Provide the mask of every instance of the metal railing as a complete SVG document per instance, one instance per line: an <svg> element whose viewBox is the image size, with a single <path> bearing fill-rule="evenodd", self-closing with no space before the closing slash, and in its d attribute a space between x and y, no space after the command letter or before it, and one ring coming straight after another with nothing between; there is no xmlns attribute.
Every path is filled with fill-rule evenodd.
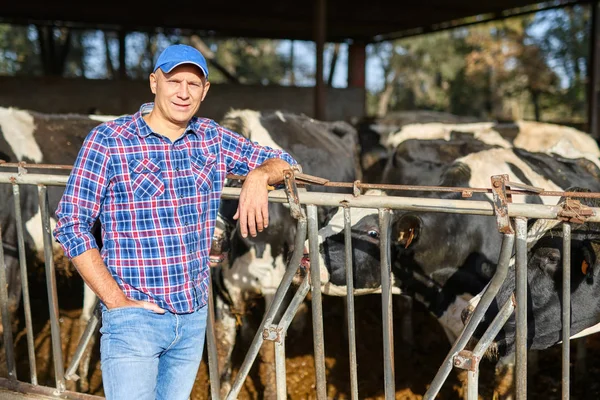
<svg viewBox="0 0 600 400"><path fill-rule="evenodd" d="M308 292L312 291L312 314L317 398L326 399L323 321L321 295L319 275L317 206L342 206L344 211L344 221L347 289L348 345L350 356L350 371L351 395L353 399L359 398L356 359L356 326L354 316L354 296L351 239L351 208L369 208L378 210L380 230L381 288L384 358L385 399L393 399L395 395L394 349L390 247L388 241L391 210L402 210L496 216L503 239L497 270L458 339L453 345L425 395L428 400L436 396L453 367L468 369L468 398L477 398L479 363L482 355L514 310L517 318L516 357L517 378L516 391L518 400L526 398L527 260L528 240L526 227L528 218L546 219L558 222L564 212L560 205L519 204L510 202L510 194L536 189L519 185L510 185L506 176L492 177L492 182L501 182L495 189L454 188L468 197L470 193L478 191L494 192L494 204L487 201L361 195L361 189L379 186L353 183L354 194L297 191L294 171L287 171L284 190L274 190L269 193L269 201L289 204L292 215L297 221L296 246L283 278L239 369L227 399L236 398L264 341L274 341L276 350L276 377L278 398L286 398L285 361L285 335L292 319ZM11 184L13 188L18 239L31 383L37 385L30 302L27 281L27 264L25 258L22 214L19 208L20 185L34 185L38 187L44 234L44 251L56 389L57 394L65 390L65 379L77 379L75 371L87 342L96 330L99 321L97 312L92 316L70 365L64 370L58 321L58 297L53 264L47 186L65 186L68 176L32 173L20 169L18 173L0 172L0 184ZM500 311L473 351L464 351L465 347L505 279L508 271L516 239L516 292ZM570 224L564 223L564 232L563 327L563 398L569 398L569 295ZM6 275L2 246L0 246L0 303L4 333L4 349L10 381L17 381L11 323L8 317ZM300 285L279 322L275 324L274 317L283 303L283 297L290 288L303 253L304 241L308 237L311 260L311 273ZM219 381L211 293L207 340L211 393L213 398L219 398ZM224 188L222 198L236 200L241 190L237 188ZM547 192L548 195L573 195L581 197L599 197L598 193ZM600 222L600 209L590 208L586 220L592 222ZM512 230L511 219L515 221L516 233ZM395 188L407 188L397 184Z"/></svg>

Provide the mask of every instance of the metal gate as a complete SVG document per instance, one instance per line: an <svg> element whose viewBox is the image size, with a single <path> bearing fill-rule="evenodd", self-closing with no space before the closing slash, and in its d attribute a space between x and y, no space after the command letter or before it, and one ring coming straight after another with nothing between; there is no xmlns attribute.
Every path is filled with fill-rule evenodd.
<svg viewBox="0 0 600 400"><path fill-rule="evenodd" d="M483 293L477 306L458 339L453 345L424 397L433 400L454 367L468 370L468 399L477 399L479 365L482 355L515 309L517 322L516 351L516 391L518 400L526 398L527 376L527 250L533 240L526 235L528 218L547 220L550 225L563 224L563 304L562 377L563 398L569 398L570 276L569 260L571 223L578 222L571 218L564 207L511 203L511 194L535 191L540 194L598 197L598 193L540 193L540 189L512 183L506 175L491 177L492 188L444 188L461 191L466 195L475 191L492 192L495 202L385 196L362 196L362 190L372 188L411 188L402 186L350 183L337 185L353 187L354 194L338 194L298 190L297 183L302 182L293 170L285 173L285 190L270 191L269 201L289 204L291 215L298 221L295 250L271 305L267 310L226 399L236 399L264 340L275 342L278 398L287 399L285 361L285 336L292 319L307 294L311 290L314 353L316 376L316 398L326 399L325 361L321 291L312 288L320 288L317 240L318 233L317 206L342 206L344 211L346 258L347 306L351 394L352 399L359 399L356 358L353 275L351 260L350 217L352 208L374 208L379 210L381 275L381 305L383 321L384 380L386 400L395 398L395 387L392 297L392 268L388 241L391 209L495 216L504 239L495 274ZM24 244L23 222L19 206L20 185L37 185L43 230L45 264L55 377L54 394L58 396L65 393L65 379L77 379L75 371L87 342L97 329L99 313L95 313L85 331L70 365L64 369L58 320L58 301L52 253L52 240L48 207L47 186L65 186L68 176L43 173L31 173L19 163L17 172L0 172L0 184L11 184L15 206L23 299L26 326L31 385L38 386L37 380ZM465 347L507 275L514 247L516 251L516 294L502 308L473 351L466 351ZM0 300L8 377L6 386L23 384L17 376L7 296L7 284L3 250L0 245ZM306 238L308 238L311 261L310 276L304 279L280 320L274 324L274 316L282 305L283 297L289 289L301 259ZM219 398L219 385L211 292L209 302L207 341L211 393L213 398ZM600 223L600 209L590 207L585 216L587 221ZM240 189L224 188L223 197L230 199L239 197ZM420 190L435 189L426 187L412 187Z"/></svg>

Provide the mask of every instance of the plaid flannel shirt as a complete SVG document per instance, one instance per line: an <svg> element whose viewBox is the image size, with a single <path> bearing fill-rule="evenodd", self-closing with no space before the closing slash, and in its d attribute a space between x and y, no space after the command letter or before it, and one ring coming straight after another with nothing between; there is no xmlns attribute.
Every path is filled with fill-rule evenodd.
<svg viewBox="0 0 600 400"><path fill-rule="evenodd" d="M76 160L56 212L58 220L53 234L68 257L72 258L92 248L98 248L90 229L99 216L102 227L102 244L101 255L111 274L128 298L153 302L174 313L187 313L198 309L207 303L209 276L208 260L212 234L217 216L223 184L227 174L245 175L269 158L278 157L293 165L298 164L287 152L258 145L208 119L193 117L185 133L174 142L152 131L141 116L152 109L153 103L142 104L137 113L104 123L93 129L86 138Z"/></svg>

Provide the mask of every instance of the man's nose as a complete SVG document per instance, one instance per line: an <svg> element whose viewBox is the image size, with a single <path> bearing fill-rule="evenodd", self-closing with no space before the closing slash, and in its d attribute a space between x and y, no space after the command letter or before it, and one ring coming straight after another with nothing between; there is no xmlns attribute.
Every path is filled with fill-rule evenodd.
<svg viewBox="0 0 600 400"><path fill-rule="evenodd" d="M187 98L189 95L189 88L187 83L186 82L182 82L179 89L179 96L182 98Z"/></svg>

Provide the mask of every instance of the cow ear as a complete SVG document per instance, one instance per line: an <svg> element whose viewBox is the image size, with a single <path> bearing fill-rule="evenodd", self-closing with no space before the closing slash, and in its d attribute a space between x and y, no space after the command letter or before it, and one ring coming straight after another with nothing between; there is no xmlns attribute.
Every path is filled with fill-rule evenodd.
<svg viewBox="0 0 600 400"><path fill-rule="evenodd" d="M419 217L412 215L403 215L394 222L392 229L393 240L395 240L396 244L405 248L407 248L417 239L418 239L420 228L422 222Z"/></svg>
<svg viewBox="0 0 600 400"><path fill-rule="evenodd" d="M592 284L593 283L594 271L593 271L596 261L596 251L600 250L599 245L590 241L585 241L582 249L583 259L581 263L581 271L584 276L587 283Z"/></svg>

